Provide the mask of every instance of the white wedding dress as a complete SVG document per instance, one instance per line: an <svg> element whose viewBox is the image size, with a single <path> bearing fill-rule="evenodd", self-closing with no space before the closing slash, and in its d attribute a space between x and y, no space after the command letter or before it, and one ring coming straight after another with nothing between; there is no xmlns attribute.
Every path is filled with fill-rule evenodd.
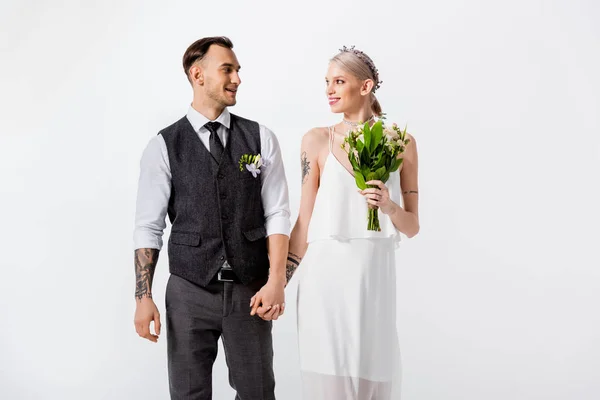
<svg viewBox="0 0 600 400"><path fill-rule="evenodd" d="M336 158L331 149L333 136L330 128L329 152L322 174L308 233L308 249L297 272L299 281L297 303L299 349L303 396L307 400L400 400L400 355L396 324L396 276L395 249L399 246L400 235L388 216L379 212L381 232L367 231L367 204L365 198L358 192L353 176ZM400 173L394 172L386 183L392 200L400 205Z"/></svg>

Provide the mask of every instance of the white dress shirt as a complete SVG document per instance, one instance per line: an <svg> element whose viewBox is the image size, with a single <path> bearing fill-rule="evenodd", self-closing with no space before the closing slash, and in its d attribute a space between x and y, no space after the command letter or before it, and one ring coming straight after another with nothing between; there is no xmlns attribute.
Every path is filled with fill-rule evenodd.
<svg viewBox="0 0 600 400"><path fill-rule="evenodd" d="M171 174L166 144L162 135L156 135L151 139L143 153L140 164L140 171L136 207L134 238L134 249L145 248L161 249L163 244L162 238L163 232L166 227L166 218L171 190ZM261 196L263 205L267 235L282 234L289 236L291 227L290 218L288 188L279 144L274 133L264 126L259 124L261 151L261 156L267 163L259 175L262 183ZM210 121L191 106L186 116L204 145L210 151L209 137L211 133L203 126ZM217 132L224 146L226 146L229 134L231 116L226 108L216 120L221 123Z"/></svg>

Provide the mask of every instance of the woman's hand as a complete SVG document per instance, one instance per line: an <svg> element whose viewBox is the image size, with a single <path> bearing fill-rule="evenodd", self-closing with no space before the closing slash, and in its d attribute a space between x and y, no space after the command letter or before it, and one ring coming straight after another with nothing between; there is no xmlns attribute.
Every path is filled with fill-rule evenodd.
<svg viewBox="0 0 600 400"><path fill-rule="evenodd" d="M389 191L386 185L382 181L376 180L365 182L369 185L374 185L378 187L372 188L368 188L364 190L359 190L359 192L366 198L368 203L372 205L376 206L380 209L382 213L389 215L394 214L397 209L398 205L390 199L389 195Z"/></svg>

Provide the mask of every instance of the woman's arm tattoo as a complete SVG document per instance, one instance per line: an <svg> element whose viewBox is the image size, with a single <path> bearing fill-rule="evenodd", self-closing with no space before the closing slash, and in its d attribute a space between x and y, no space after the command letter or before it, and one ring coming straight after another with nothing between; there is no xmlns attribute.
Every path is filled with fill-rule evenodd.
<svg viewBox="0 0 600 400"><path fill-rule="evenodd" d="M288 254L286 266L286 284L289 283L289 282L300 263L302 259L303 258L291 252L288 253Z"/></svg>
<svg viewBox="0 0 600 400"><path fill-rule="evenodd" d="M304 151L301 156L302 174L302 184L306 183L306 178L308 175L310 171L310 163L307 159L307 155Z"/></svg>

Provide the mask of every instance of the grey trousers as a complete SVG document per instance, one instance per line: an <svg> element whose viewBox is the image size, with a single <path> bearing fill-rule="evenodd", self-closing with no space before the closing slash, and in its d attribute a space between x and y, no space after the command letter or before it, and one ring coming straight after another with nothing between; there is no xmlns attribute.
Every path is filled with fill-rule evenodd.
<svg viewBox="0 0 600 400"><path fill-rule="evenodd" d="M170 394L172 400L212 400L212 368L217 355L219 336L222 339L229 376L230 385L237 393L235 400L275 400L274 389L275 385L273 371L272 322L263 320L257 316L250 316L250 299L267 281L256 281L246 286L239 283L223 282L210 283L207 287L201 287L175 275L170 275L166 291L166 309L168 364Z"/></svg>

